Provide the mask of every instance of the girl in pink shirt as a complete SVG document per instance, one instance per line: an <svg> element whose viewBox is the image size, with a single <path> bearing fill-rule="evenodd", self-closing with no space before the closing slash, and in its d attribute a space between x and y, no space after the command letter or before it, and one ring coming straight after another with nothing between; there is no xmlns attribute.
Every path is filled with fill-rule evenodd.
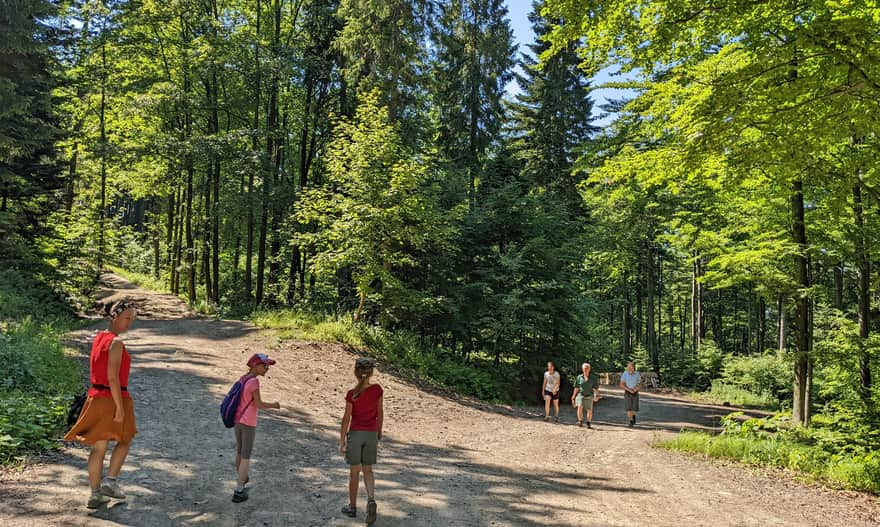
<svg viewBox="0 0 880 527"><path fill-rule="evenodd" d="M248 499L248 491L245 485L249 479L249 471L250 459L255 437L258 409L280 409L279 402L264 402L260 396L260 387L259 376L264 376L271 365L277 362L264 354L259 353L253 355L248 361L249 372L241 379L243 387L235 417L235 423L234 427L237 451L236 458L237 483L231 500L236 503L242 502Z"/></svg>

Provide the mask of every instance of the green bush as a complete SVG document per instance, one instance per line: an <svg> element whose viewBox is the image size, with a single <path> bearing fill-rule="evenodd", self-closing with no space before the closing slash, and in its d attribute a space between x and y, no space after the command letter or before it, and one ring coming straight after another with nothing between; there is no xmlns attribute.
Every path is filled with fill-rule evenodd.
<svg viewBox="0 0 880 527"><path fill-rule="evenodd" d="M472 356L470 362L443 349L435 347L427 348L422 345L417 336L403 331L390 331L375 327L351 323L350 319L286 310L267 310L254 313L251 320L258 326L278 330L280 338L287 338L339 343L361 348L362 352L374 357L415 378L485 400L508 402L515 398L514 383L507 382L501 370L484 357Z"/></svg>
<svg viewBox="0 0 880 527"><path fill-rule="evenodd" d="M739 406L770 409L779 409L780 405L779 400L772 395L766 392L758 394L752 392L735 385L729 384L717 379L711 382L711 386L709 390L705 392L698 392L692 393L693 397L699 400L719 404L727 402L735 406Z"/></svg>
<svg viewBox="0 0 880 527"><path fill-rule="evenodd" d="M793 470L838 487L880 494L880 458L876 445L866 443L863 438L849 436L829 426L835 420L821 414L815 416L813 427L793 427L787 414L779 414L770 418L754 419L744 419L740 412L722 418L724 432L717 436L699 432L684 432L675 438L657 444L663 448L699 453L714 457L735 459L748 464L772 466Z"/></svg>
<svg viewBox="0 0 880 527"><path fill-rule="evenodd" d="M0 462L5 462L14 457L57 446L56 439L63 429L67 408L73 394L83 389L78 364L65 354L60 338L65 330L75 327L68 307L56 297L50 288L41 282L18 271L6 269L0 271L0 362L4 366L0 373Z"/></svg>
<svg viewBox="0 0 880 527"><path fill-rule="evenodd" d="M790 360L780 353L768 353L763 355L753 356L731 356L725 361L721 378L726 385L737 387L753 394L765 394L778 400L790 400L792 392L792 370Z"/></svg>

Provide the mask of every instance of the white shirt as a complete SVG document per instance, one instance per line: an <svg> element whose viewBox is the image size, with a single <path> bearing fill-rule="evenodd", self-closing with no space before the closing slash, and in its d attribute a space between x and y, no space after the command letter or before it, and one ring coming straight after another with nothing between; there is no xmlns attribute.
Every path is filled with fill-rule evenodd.
<svg viewBox="0 0 880 527"><path fill-rule="evenodd" d="M544 378L546 382L545 387L546 391L554 392L558 388L560 380L560 375L558 371L554 371L552 375L548 372L544 371Z"/></svg>

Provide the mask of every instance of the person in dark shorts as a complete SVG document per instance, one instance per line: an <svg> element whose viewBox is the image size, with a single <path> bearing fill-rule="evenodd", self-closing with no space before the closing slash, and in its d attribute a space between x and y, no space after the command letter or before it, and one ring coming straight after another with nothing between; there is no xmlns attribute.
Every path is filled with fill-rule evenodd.
<svg viewBox="0 0 880 527"><path fill-rule="evenodd" d="M124 300L105 306L105 313L111 319L108 331L99 331L92 344L90 359L90 385L88 396L79 418L63 439L92 446L88 461L88 471L91 494L87 502L87 508L96 509L111 499L126 499L125 495L118 485L117 478L127 457L130 445L137 431L133 402L128 390L131 358L121 337L129 328L136 316L136 307L131 303ZM115 441L106 477L102 477L104 461L110 441Z"/></svg>
<svg viewBox="0 0 880 527"><path fill-rule="evenodd" d="M551 360L547 364L547 371L543 374L542 392L542 396L545 402L545 421L550 421L550 412L551 400L554 406L555 412L554 420L558 422L559 416L559 400L560 378L559 372L555 370L555 365Z"/></svg>
<svg viewBox="0 0 880 527"><path fill-rule="evenodd" d="M236 411L234 428L236 443L236 465L237 481L232 498L232 502L239 503L247 500L249 492L246 486L249 480L249 470L251 455L255 438L258 414L259 409L280 409L280 402L267 402L262 400L260 390L260 381L258 377L263 376L268 372L269 367L277 362L261 352L250 357L247 363L249 370L247 374L241 378L243 386L238 407Z"/></svg>
<svg viewBox="0 0 880 527"><path fill-rule="evenodd" d="M627 363L626 370L621 374L620 386L624 391L625 408L629 421L629 426L632 427L636 424L636 416L639 410L639 393L641 378L640 373L635 370L634 363L631 361Z"/></svg>
<svg viewBox="0 0 880 527"><path fill-rule="evenodd" d="M371 358L357 358L355 363L354 374L358 381L357 385L346 393L345 397L346 405L341 425L339 451L343 454L350 467L349 480L349 504L341 508L344 515L351 517L357 517L357 499L360 473L362 472L368 501L366 519L367 526L372 524L376 521L377 506L374 495L375 487L373 467L376 463L378 442L382 438L383 414L383 390L381 386L370 382L374 369L374 362Z"/></svg>
<svg viewBox="0 0 880 527"><path fill-rule="evenodd" d="M593 403L598 400L599 386L599 381L597 376L591 372L591 365L588 363L582 363L582 374L579 374L575 382L574 392L571 399L573 406L577 408L578 426L583 426L583 412L586 408L586 424L587 428L591 428Z"/></svg>

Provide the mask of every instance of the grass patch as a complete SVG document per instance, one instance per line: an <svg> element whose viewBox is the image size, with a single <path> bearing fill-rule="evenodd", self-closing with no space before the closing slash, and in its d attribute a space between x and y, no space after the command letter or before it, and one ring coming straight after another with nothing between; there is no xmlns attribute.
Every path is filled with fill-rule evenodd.
<svg viewBox="0 0 880 527"><path fill-rule="evenodd" d="M731 459L750 465L769 466L791 470L833 487L880 494L880 453L871 448L853 448L843 449L829 448L829 443L817 439L828 433L820 428L815 430L793 429L781 424L781 418L738 420L734 417L725 418L725 431L719 435L697 432L682 432L675 438L657 443L660 448L700 454L715 458Z"/></svg>
<svg viewBox="0 0 880 527"><path fill-rule="evenodd" d="M508 403L514 401L514 394L510 392L511 383L506 379L502 371L489 360L479 356L473 356L467 361L441 348L433 347L424 347L416 336L406 332L392 332L379 328L353 324L350 320L289 310L258 311L250 318L257 326L276 330L281 338L337 343L353 346L365 354L383 361L412 378L485 400Z"/></svg>
<svg viewBox="0 0 880 527"><path fill-rule="evenodd" d="M64 432L66 412L72 395L82 390L82 381L78 364L66 352L60 341L64 333L80 325L72 316L70 308L56 297L48 285L20 271L5 269L0 271L0 363L5 365L0 377L0 462L7 462L34 452L57 447L57 438Z"/></svg>
<svg viewBox="0 0 880 527"><path fill-rule="evenodd" d="M704 402L716 404L722 404L726 402L734 406L771 410L779 410L780 404L779 399L768 393L756 394L750 391L734 385L725 383L717 379L712 381L710 389L704 392L691 392L689 395L695 399Z"/></svg>
<svg viewBox="0 0 880 527"><path fill-rule="evenodd" d="M131 271L118 267L110 265L106 265L106 267L116 274L144 289L164 293L170 293L170 291L166 286L164 280L158 279L151 275Z"/></svg>

